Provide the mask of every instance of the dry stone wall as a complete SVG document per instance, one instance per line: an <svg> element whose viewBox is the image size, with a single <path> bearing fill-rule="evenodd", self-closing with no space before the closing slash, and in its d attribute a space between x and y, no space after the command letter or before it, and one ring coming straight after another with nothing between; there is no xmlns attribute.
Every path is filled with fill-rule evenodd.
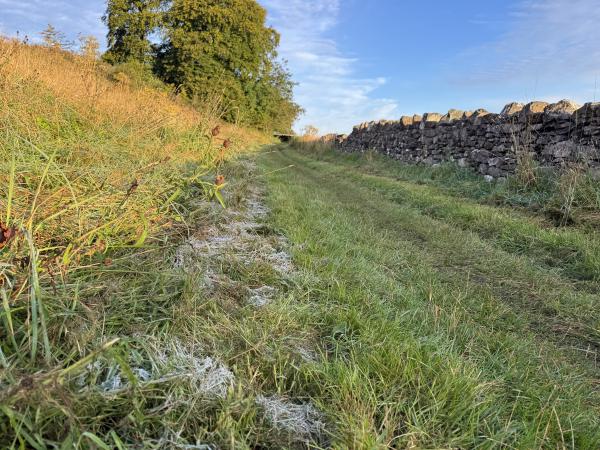
<svg viewBox="0 0 600 450"><path fill-rule="evenodd" d="M600 103L588 103L581 107L568 100L563 100L557 103L533 102L526 105L510 102L499 115L482 110L471 112L451 110L446 114L427 113L422 116L404 117L397 121L384 121L365 123L355 127L350 135L329 135L323 138L343 151L352 152L376 151L402 161L434 165L447 161L454 161L464 167L471 167L487 177L502 178L514 172L521 154L528 153L542 165L559 168L574 164L583 164L595 168L600 167Z"/></svg>

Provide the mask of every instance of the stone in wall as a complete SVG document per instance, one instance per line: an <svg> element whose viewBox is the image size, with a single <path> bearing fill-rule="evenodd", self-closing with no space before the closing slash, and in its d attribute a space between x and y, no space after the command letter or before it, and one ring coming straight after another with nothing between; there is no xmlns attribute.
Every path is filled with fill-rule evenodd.
<svg viewBox="0 0 600 450"><path fill-rule="evenodd" d="M592 120L596 118L600 117L600 102L596 102L594 103L590 102L585 104L574 113L577 119L581 121Z"/></svg>
<svg viewBox="0 0 600 450"><path fill-rule="evenodd" d="M550 105L546 102L534 101L526 104L519 114L519 121L526 123L535 124L539 123L539 120L547 107Z"/></svg>
<svg viewBox="0 0 600 450"><path fill-rule="evenodd" d="M556 103L548 105L543 111L550 114L572 114L582 106L570 100L564 99Z"/></svg>
<svg viewBox="0 0 600 450"><path fill-rule="evenodd" d="M482 117L488 115L489 113L487 110L483 109L476 109L470 117L475 117L473 118Z"/></svg>
<svg viewBox="0 0 600 450"><path fill-rule="evenodd" d="M442 119L442 115L438 113L425 113L423 116L422 121L428 123L438 122Z"/></svg>
<svg viewBox="0 0 600 450"><path fill-rule="evenodd" d="M408 126L413 125L414 121L414 117L404 116L403 115L400 119L400 123L404 126Z"/></svg>
<svg viewBox="0 0 600 450"><path fill-rule="evenodd" d="M447 114L442 117L441 120L443 122L451 122L456 120L460 120L464 117L465 113L465 112L460 110L454 109L450 109Z"/></svg>
<svg viewBox="0 0 600 450"><path fill-rule="evenodd" d="M502 110L500 114L505 117L514 115L515 114L519 113L523 110L524 106L524 104L516 102L512 102L508 104L502 109Z"/></svg>
<svg viewBox="0 0 600 450"><path fill-rule="evenodd" d="M528 115L534 113L541 113L545 111L545 110L549 105L549 103L545 102L538 101L534 101L529 103L523 107L522 111L522 115Z"/></svg>

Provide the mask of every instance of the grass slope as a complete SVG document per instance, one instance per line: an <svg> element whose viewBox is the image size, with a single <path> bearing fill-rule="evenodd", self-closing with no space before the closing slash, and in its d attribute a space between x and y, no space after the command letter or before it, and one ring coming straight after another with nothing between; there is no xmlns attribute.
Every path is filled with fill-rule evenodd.
<svg viewBox="0 0 600 450"><path fill-rule="evenodd" d="M173 405L175 419L168 420L169 405L157 409L159 399L178 401L178 392L187 400L199 388L191 383L182 387L180 379L149 382L143 389L136 389L135 368L143 379L149 374L168 371L170 366L183 365L169 357L159 358L155 354L174 354L189 363L196 361L190 349L196 344L192 337L178 347L173 329L187 330L184 313L179 314L192 294L193 276L173 269L173 251L195 228L199 220L211 216L209 198L223 188L215 185L215 177L223 161L266 139L258 133L221 123L210 108L201 112L190 108L165 91L134 84L124 75L94 60L67 52L0 39L0 330L0 448L121 448L125 445L157 446L160 439L178 441L176 430L185 415ZM111 379L120 390L100 385ZM232 145L223 146L223 138L229 139ZM154 360L147 356L153 350Z"/></svg>
<svg viewBox="0 0 600 450"><path fill-rule="evenodd" d="M406 167L404 176L373 175L342 155L322 158L281 146L259 158L268 178L268 196L275 224L295 244L294 259L311 281L304 284L305 295L297 300L306 307L297 321L310 326L322 356L301 389L326 411L334 444L344 448L596 448L600 445L597 352L599 343L597 235L579 229L552 229L541 219L506 208L487 206L433 185L417 184ZM411 171L414 178L420 169Z"/></svg>

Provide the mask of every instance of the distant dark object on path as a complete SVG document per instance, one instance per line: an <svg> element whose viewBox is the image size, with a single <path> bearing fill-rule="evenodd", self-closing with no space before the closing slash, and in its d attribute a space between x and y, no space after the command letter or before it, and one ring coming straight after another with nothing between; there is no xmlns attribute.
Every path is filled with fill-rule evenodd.
<svg viewBox="0 0 600 450"><path fill-rule="evenodd" d="M291 142L291 140L296 136L292 134L290 134L274 133L273 136L279 139L282 143L286 143Z"/></svg>

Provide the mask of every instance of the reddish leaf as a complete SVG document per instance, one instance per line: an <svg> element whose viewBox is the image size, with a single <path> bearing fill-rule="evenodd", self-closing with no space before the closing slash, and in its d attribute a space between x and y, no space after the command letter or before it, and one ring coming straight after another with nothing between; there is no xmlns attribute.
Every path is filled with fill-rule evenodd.
<svg viewBox="0 0 600 450"><path fill-rule="evenodd" d="M16 233L16 229L14 227L10 227L3 225L5 224L0 223L0 249L5 247L14 237Z"/></svg>

